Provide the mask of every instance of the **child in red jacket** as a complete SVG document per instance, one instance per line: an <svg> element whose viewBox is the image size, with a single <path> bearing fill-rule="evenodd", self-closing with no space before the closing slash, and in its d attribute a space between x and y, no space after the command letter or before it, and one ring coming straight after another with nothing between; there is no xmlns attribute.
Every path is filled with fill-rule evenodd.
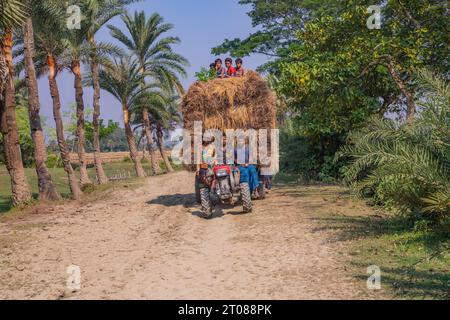
<svg viewBox="0 0 450 320"><path fill-rule="evenodd" d="M236 70L233 66L233 60L231 58L227 58L225 61L225 65L227 69L227 77L235 77L236 75Z"/></svg>

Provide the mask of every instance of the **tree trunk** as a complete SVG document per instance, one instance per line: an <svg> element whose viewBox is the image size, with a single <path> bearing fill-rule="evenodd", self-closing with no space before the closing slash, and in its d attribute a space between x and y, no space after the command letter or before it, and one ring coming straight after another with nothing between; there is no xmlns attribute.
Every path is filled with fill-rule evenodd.
<svg viewBox="0 0 450 320"><path fill-rule="evenodd" d="M130 156L135 166L135 168L137 176L141 178L146 176L145 172L142 166L141 161L138 155L138 150L136 145L135 138L132 131L129 120L129 112L128 108L125 104L123 107L123 116L125 131L130 152Z"/></svg>
<svg viewBox="0 0 450 320"><path fill-rule="evenodd" d="M31 200L32 196L23 165L19 139L19 134L16 120L15 107L15 90L13 78L14 70L12 51L12 29L7 29L4 34L3 45L1 49L1 53L5 58L8 75L4 92L4 98L0 102L0 128L3 138L5 160L7 169L10 175L11 183L13 205L18 205L23 204Z"/></svg>
<svg viewBox="0 0 450 320"><path fill-rule="evenodd" d="M155 152L154 146L153 135L151 131L151 126L148 111L147 109L143 109L143 114L144 130L147 141L147 144L150 156L153 174L158 174L160 170L159 164L157 161L156 150Z"/></svg>
<svg viewBox="0 0 450 320"><path fill-rule="evenodd" d="M100 86L99 69L98 64L96 60L96 53L96 52L91 55L91 70L93 81L93 87L94 91L93 96L93 106L94 110L93 119L94 135L93 139L94 153L94 160L98 183L100 184L104 184L108 183L108 179L104 171L101 157L100 136L100 115L101 111L100 100L101 89ZM94 51L96 47L96 43L93 35L90 33L88 37L92 47Z"/></svg>
<svg viewBox="0 0 450 320"><path fill-rule="evenodd" d="M413 95L408 89L406 85L401 78L401 77L395 68L395 65L393 60L389 60L388 63L388 68L391 75L391 76L398 86L400 90L406 98L407 104L406 122L409 124L413 123L416 110L416 107Z"/></svg>
<svg viewBox="0 0 450 320"><path fill-rule="evenodd" d="M92 183L88 175L86 162L85 157L85 125L84 112L83 89L80 66L80 61L76 59L72 61L71 69L74 76L74 82L75 94L77 109L77 138L78 142L77 147L80 169L80 182L82 186Z"/></svg>
<svg viewBox="0 0 450 320"><path fill-rule="evenodd" d="M61 113L61 107L59 91L56 80L56 71L55 60L52 55L48 55L47 63L49 68L49 81L50 91L53 103L53 110L54 118L56 125L56 131L58 143L62 160L64 165L64 169L68 176L69 185L73 196L73 198L77 200L81 198L82 192L80 188L76 177L70 161L70 154L68 146L66 140L65 140L63 123Z"/></svg>
<svg viewBox="0 0 450 320"><path fill-rule="evenodd" d="M47 155L44 134L42 128L40 114L40 106L36 73L33 58L34 60L34 37L32 19L28 17L23 27L24 35L24 52L25 72L28 91L28 101L29 117L31 132L34 148L34 158L38 180L39 200L50 200L54 201L62 198L57 190L51 175L46 165Z"/></svg>
<svg viewBox="0 0 450 320"><path fill-rule="evenodd" d="M158 124L157 127L157 141L160 152L168 172L174 172L174 170L166 153L164 149L164 145L163 132L162 128L160 124Z"/></svg>
<svg viewBox="0 0 450 320"><path fill-rule="evenodd" d="M147 141L147 146L149 151L151 162L151 166L153 174L157 175L160 171L159 163L157 163L156 156L156 152L153 145L154 144L153 137L151 130L150 118L149 117L148 109L144 109L143 112L143 118L144 130ZM145 63L141 58L140 63L141 66L140 69L141 74L145 74ZM145 87L145 79L140 86Z"/></svg>

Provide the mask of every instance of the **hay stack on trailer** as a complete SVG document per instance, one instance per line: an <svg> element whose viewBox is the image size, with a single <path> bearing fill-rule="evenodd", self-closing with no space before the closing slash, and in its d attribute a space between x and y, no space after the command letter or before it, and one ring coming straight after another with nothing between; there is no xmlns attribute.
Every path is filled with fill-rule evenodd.
<svg viewBox="0 0 450 320"><path fill-rule="evenodd" d="M192 85L184 97L181 105L184 122L184 129L193 130L195 121L203 121L203 130L214 129L218 129L224 132L228 129L241 129L245 130L252 129L272 129L276 128L276 96L270 89L266 81L257 73L253 71L248 71L245 77L239 78L217 79L206 82L197 82Z"/></svg>

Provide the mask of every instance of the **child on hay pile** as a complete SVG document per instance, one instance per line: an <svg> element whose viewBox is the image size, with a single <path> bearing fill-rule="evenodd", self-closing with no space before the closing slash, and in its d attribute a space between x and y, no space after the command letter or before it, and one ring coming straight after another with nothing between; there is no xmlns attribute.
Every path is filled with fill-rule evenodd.
<svg viewBox="0 0 450 320"><path fill-rule="evenodd" d="M236 59L236 63L235 74L236 77L243 77L245 74L245 70L243 66L243 60L241 58L237 58L239 59Z"/></svg>
<svg viewBox="0 0 450 320"><path fill-rule="evenodd" d="M226 71L224 67L222 65L222 61L219 57L219 59L216 59L215 64L216 73L216 77L221 79L226 77Z"/></svg>
<svg viewBox="0 0 450 320"><path fill-rule="evenodd" d="M227 58L225 61L225 63L227 70L227 76L228 78L235 77L236 75L236 70L233 66L233 60L231 58Z"/></svg>

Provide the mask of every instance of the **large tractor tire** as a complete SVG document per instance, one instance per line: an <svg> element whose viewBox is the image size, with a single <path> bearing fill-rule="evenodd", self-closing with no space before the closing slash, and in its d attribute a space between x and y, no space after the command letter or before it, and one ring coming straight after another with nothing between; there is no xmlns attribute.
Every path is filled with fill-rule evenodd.
<svg viewBox="0 0 450 320"><path fill-rule="evenodd" d="M200 186L199 183L200 185L200 180L199 176L196 175L195 180L195 190L196 202L199 204L201 204Z"/></svg>
<svg viewBox="0 0 450 320"><path fill-rule="evenodd" d="M210 198L210 193L208 188L203 188L199 190L200 194L202 211L202 217L206 219L210 219L212 217L213 211L213 207L212 202Z"/></svg>
<svg viewBox="0 0 450 320"><path fill-rule="evenodd" d="M244 213L250 213L252 210L252 202L250 188L248 183L242 183L240 184L241 190L241 196L242 200L243 208Z"/></svg>

